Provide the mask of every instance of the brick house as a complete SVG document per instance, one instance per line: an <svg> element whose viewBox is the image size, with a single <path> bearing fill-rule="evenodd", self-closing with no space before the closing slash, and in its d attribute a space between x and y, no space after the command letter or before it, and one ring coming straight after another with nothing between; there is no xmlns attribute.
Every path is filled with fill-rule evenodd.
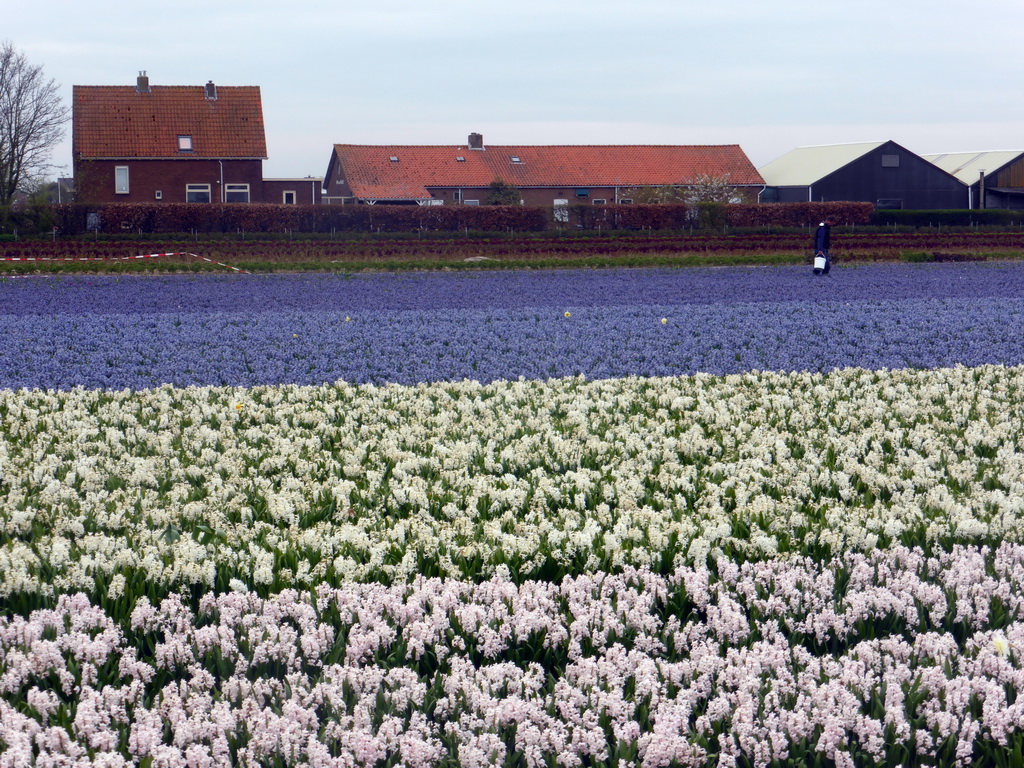
<svg viewBox="0 0 1024 768"><path fill-rule="evenodd" d="M262 195L263 202L294 205L316 205L321 204L323 179L318 177L303 177L299 178L263 178Z"/></svg>
<svg viewBox="0 0 1024 768"><path fill-rule="evenodd" d="M135 86L74 86L72 154L77 199L82 202L263 202L262 162L267 155L260 89L255 86L222 87L210 82L203 86L151 86L145 73L141 73Z"/></svg>
<svg viewBox="0 0 1024 768"><path fill-rule="evenodd" d="M663 145L539 146L485 146L481 135L474 132L463 146L386 146L335 144L325 177L324 202L336 204L357 203L369 204L472 205L485 203L489 185L497 179L517 188L525 205L552 206L585 203L604 204L629 203L638 189L668 186L682 186L701 176L727 178L744 200L755 201L764 184L761 176L738 145L691 146Z"/></svg>

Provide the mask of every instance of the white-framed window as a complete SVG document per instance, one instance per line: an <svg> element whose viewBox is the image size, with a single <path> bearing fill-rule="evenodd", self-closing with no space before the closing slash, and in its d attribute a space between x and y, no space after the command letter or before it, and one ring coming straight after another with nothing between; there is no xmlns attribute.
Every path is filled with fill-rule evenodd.
<svg viewBox="0 0 1024 768"><path fill-rule="evenodd" d="M287 190L282 192L282 200L283 204L290 205L295 205L297 201L296 191L292 190Z"/></svg>
<svg viewBox="0 0 1024 768"><path fill-rule="evenodd" d="M199 203L210 203L212 199L211 196L211 184L188 184L186 187L186 202Z"/></svg>
<svg viewBox="0 0 1024 768"><path fill-rule="evenodd" d="M631 204L633 203L633 199L631 198L622 198L619 200L619 204Z"/></svg>
<svg viewBox="0 0 1024 768"><path fill-rule="evenodd" d="M232 203L246 203L250 202L249 184L230 183L225 185L225 202Z"/></svg>
<svg viewBox="0 0 1024 768"><path fill-rule="evenodd" d="M178 135L177 140L178 150L182 152L190 152L193 150L192 137L191 135Z"/></svg>
<svg viewBox="0 0 1024 768"><path fill-rule="evenodd" d="M479 206L480 204L479 199L475 199L471 200L467 199L463 201L464 205L471 206Z"/></svg>
<svg viewBox="0 0 1024 768"><path fill-rule="evenodd" d="M115 178L115 194L129 194L129 166L115 166L114 172Z"/></svg>
<svg viewBox="0 0 1024 768"><path fill-rule="evenodd" d="M593 198L591 202L595 205L603 205L607 203L607 200L603 198Z"/></svg>
<svg viewBox="0 0 1024 768"><path fill-rule="evenodd" d="M558 198L553 200L553 217L556 222L564 223L569 221L569 199Z"/></svg>

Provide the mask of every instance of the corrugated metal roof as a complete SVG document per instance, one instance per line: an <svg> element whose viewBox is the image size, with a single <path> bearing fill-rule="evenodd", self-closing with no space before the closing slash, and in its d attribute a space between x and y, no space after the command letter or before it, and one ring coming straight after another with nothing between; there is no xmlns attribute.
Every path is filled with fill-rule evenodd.
<svg viewBox="0 0 1024 768"><path fill-rule="evenodd" d="M486 187L497 178L517 187L619 187L682 184L701 175L728 176L731 183L739 186L763 184L761 176L738 145L689 146L685 145L504 146L490 145L483 149L471 149L465 146L386 146L336 144L332 163L339 165L354 196L362 199L395 200L430 199L429 187Z"/></svg>
<svg viewBox="0 0 1024 768"><path fill-rule="evenodd" d="M954 176L963 183L970 185L979 182L981 170L989 174L1001 169L1024 154L1024 150L1001 150L997 151L983 151L946 153L921 155L925 159Z"/></svg>
<svg viewBox="0 0 1024 768"><path fill-rule="evenodd" d="M809 186L888 142L877 141L872 142L811 146L796 149L758 169L768 187Z"/></svg>

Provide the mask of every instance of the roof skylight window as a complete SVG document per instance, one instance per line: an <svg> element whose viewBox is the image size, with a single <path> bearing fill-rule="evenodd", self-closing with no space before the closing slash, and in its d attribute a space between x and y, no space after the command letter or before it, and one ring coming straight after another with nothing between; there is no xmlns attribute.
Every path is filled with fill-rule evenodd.
<svg viewBox="0 0 1024 768"><path fill-rule="evenodd" d="M510 161L514 164L517 164L522 163L521 157L517 156L512 156Z"/></svg>
<svg viewBox="0 0 1024 768"><path fill-rule="evenodd" d="M193 150L192 137L191 135L179 135L177 138L178 146L178 150L184 152L190 152Z"/></svg>
<svg viewBox="0 0 1024 768"><path fill-rule="evenodd" d="M466 160L467 159L463 156L457 156L456 159L457 162L465 162Z"/></svg>
<svg viewBox="0 0 1024 768"><path fill-rule="evenodd" d="M390 162L394 162L395 163L399 162L399 160L398 156L390 156Z"/></svg>

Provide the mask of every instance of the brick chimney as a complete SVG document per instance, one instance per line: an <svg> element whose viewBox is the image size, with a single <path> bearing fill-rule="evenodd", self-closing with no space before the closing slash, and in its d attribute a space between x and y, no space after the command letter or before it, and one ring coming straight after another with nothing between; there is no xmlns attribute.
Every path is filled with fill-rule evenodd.
<svg viewBox="0 0 1024 768"><path fill-rule="evenodd" d="M217 100L217 90L215 85L211 79L205 86L205 98L208 100Z"/></svg>
<svg viewBox="0 0 1024 768"><path fill-rule="evenodd" d="M484 148L482 135L476 132L469 134L468 141L468 148L475 150L483 150Z"/></svg>
<svg viewBox="0 0 1024 768"><path fill-rule="evenodd" d="M146 71L140 71L137 81L137 93L149 93L150 91L149 80Z"/></svg>

